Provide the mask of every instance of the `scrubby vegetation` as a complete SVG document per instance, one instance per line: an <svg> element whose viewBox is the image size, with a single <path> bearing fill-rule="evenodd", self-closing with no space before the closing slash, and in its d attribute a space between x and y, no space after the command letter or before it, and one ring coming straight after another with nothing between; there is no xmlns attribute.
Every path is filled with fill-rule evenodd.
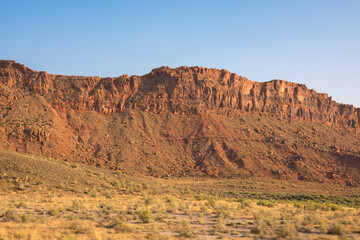
<svg viewBox="0 0 360 240"><path fill-rule="evenodd" d="M301 201L294 203L289 201L273 200L274 205L260 204L264 202L254 199L247 199L245 206L242 201L234 201L234 199L205 196L203 200L198 200L197 196L192 194L184 195L176 191L169 193L153 194L151 203L144 204L144 198L149 199L151 188L145 192L134 194L115 195L111 199L111 205L107 203L108 199L103 194L95 198L86 194L78 195L71 193L58 192L51 194L38 193L7 196L1 196L0 201L5 208L0 212L0 238L5 239L25 238L32 239L40 238L71 239L133 239L137 237L146 237L152 239L201 238L207 236L213 236L227 239L242 237L253 238L257 236L288 239L317 237L328 238L332 236L352 237L359 237L360 209L343 206L339 208L309 208L309 202ZM16 208L20 199L25 202L26 208Z"/></svg>
<svg viewBox="0 0 360 240"><path fill-rule="evenodd" d="M70 164L40 160L32 162L32 167L13 175L9 169L0 180L0 207L0 239L202 239L206 238L223 239L243 238L292 239L355 239L360 237L360 188L302 182L255 179L232 179L226 180L185 178L164 180L158 179L129 177L121 173L77 165L76 169ZM36 175L32 172L39 168L36 164L55 164L58 169L64 166L63 171L59 171L54 182L51 174ZM28 183L24 190L17 187L19 183ZM41 177L37 179L25 175Z"/></svg>

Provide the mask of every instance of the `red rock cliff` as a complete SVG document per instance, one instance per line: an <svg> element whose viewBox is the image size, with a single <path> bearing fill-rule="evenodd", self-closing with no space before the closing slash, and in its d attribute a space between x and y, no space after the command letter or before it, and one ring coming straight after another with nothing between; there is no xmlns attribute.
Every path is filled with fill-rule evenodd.
<svg viewBox="0 0 360 240"><path fill-rule="evenodd" d="M132 108L159 113L169 111L176 114L194 114L213 113L230 116L238 116L247 112L256 112L281 116L281 117L323 122L336 127L345 127L359 134L360 116L360 109L349 105L337 103L329 96L309 89L304 85L278 80L261 83L251 81L234 73L223 70L198 67L181 67L174 69L167 67L158 68L143 76L130 76L125 75L115 78L85 77L56 75L35 71L13 61L0 60L0 84L1 94L10 99L13 89L22 89L42 95L56 109L94 110L104 114L110 114L114 112L120 112L126 108Z"/></svg>

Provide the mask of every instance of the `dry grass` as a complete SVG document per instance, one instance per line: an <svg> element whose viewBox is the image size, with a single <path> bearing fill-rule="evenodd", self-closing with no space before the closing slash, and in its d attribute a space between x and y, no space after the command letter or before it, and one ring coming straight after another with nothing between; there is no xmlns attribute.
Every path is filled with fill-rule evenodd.
<svg viewBox="0 0 360 240"><path fill-rule="evenodd" d="M257 200L247 200L248 204L244 207L239 202L227 199L219 199L213 202L206 200L198 200L190 195L177 196L175 191L169 200L169 194L151 195L151 190L133 195L116 195L109 200L106 196L93 197L86 194L65 193L59 190L50 195L42 193L4 195L0 196L0 203L3 207L0 211L0 239L138 239L205 238L205 236L216 238L220 237L229 239L241 237L255 238L255 236L289 238L306 238L310 239L314 236L328 238L334 236L359 237L360 209L344 207L340 210L306 210L306 203L295 204L278 201L275 206L267 206L259 205ZM145 200L150 197L154 199L150 202Z"/></svg>
<svg viewBox="0 0 360 240"><path fill-rule="evenodd" d="M230 239L239 238L328 239L353 239L360 238L360 213L359 188L348 188L335 185L270 180L256 179L219 180L211 179L171 179L167 180L129 177L118 173L79 165L75 168L55 161L32 158L22 158L18 155L13 157L12 165L17 167L18 161L30 161L22 166L32 166L21 170L16 177L12 175L15 171L9 168L7 174L0 179L0 239L189 239ZM55 176L51 176L51 172L39 174L38 169L40 164L61 167L61 171ZM76 183L76 191L70 186L72 181ZM25 188L17 188L23 184ZM91 189L89 183L94 183ZM2 165L7 165L3 160Z"/></svg>

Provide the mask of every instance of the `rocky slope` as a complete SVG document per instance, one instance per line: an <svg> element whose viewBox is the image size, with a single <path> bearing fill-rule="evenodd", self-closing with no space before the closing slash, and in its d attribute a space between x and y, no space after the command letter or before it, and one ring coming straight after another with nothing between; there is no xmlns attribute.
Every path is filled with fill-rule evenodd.
<svg viewBox="0 0 360 240"><path fill-rule="evenodd" d="M56 75L35 71L13 61L1 60L0 68L0 148L74 161L116 169L132 174L144 174L162 177L173 175L202 175L232 177L256 175L287 179L300 179L312 181L328 181L357 186L360 181L360 145L359 141L360 109L334 102L327 94L321 94L309 89L304 85L278 80L262 83L254 82L225 70L190 67L171 68L161 67L143 76L121 76L117 78L83 77Z"/></svg>

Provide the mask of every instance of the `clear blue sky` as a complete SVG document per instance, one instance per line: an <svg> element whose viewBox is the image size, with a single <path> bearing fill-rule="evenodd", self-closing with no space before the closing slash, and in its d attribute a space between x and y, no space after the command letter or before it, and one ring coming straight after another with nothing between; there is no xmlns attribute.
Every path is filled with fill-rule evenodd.
<svg viewBox="0 0 360 240"><path fill-rule="evenodd" d="M328 92L336 101L351 104L360 107L360 0L219 0L215 1L209 0L118 1L34 0L30 1L0 0L0 59L12 59L36 70L44 70L50 73L75 75L118 76L124 74L145 74L153 68L165 65L172 67L185 65L224 68L255 81L267 81L273 79L283 79L289 81L303 83L319 92Z"/></svg>

